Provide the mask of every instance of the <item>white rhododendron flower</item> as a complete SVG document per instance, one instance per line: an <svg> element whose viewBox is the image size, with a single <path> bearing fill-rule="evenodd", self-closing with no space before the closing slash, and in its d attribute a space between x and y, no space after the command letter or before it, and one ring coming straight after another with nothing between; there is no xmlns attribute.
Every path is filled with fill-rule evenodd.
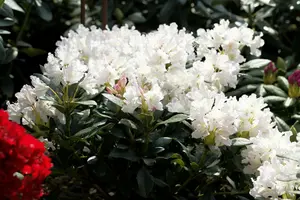
<svg viewBox="0 0 300 200"><path fill-rule="evenodd" d="M272 119L273 115L267 107L262 98L258 98L254 95L237 98L224 96L226 89L236 87L241 64L246 61L241 52L243 47L249 48L252 55L260 56L259 48L263 46L262 34L257 34L245 25L238 27L230 27L229 21L222 20L210 30L198 29L196 37L184 29L179 30L177 24L161 25L157 30L147 34L142 34L133 28L123 27L115 27L110 30L102 30L95 27L87 28L81 26L75 31L69 32L68 37L62 37L54 54L49 54L48 61L42 68L43 75L37 77L31 76L32 86L26 85L16 95L18 101L12 104L8 103L8 110L11 120L33 127L39 125L48 126L50 118L63 124L70 122L64 110L63 103L79 103L76 98L81 95L92 102L102 93L113 96L123 112L130 114L137 112L152 114L156 111L167 111L173 113L184 113L192 123L191 127L194 131L191 136L196 139L201 139L211 148L220 149L224 146L232 146L234 138L241 137L249 139L250 144L242 149L242 162L245 166L244 173L253 175L253 188L250 193L255 198L264 198L279 199L285 194L292 195L291 191L297 190L299 164L295 160L300 160L299 152L300 144L296 142L290 142L291 132L279 133ZM295 159L282 158L286 155L294 155Z"/></svg>
<svg viewBox="0 0 300 200"><path fill-rule="evenodd" d="M171 112L183 112L189 114L191 105L194 105L191 92L204 91L220 93L227 88L236 86L240 65L245 60L241 54L241 48L245 46L250 47L252 53L258 55L259 49L264 44L261 35L255 36L254 32L245 26L230 28L229 21L222 20L211 30L199 30L197 38L183 29L179 30L177 24L165 25L160 25L157 30L147 34L143 34L125 26L120 28L115 27L110 30L102 30L94 27L88 28L81 26L76 31L70 31L67 37L62 37L54 54L49 54L47 63L42 68L44 79L51 83L52 88L37 77L31 77L33 86L25 86L17 95L18 101L14 104L9 104L9 109L12 119L25 119L27 125L34 125L37 120L47 124L48 117L55 117L64 122L64 119L56 108L50 108L52 105L40 103L41 99L49 99L49 94L59 100L56 90L66 92L71 85L77 85L89 95L96 95L103 91L103 87L112 88L121 77L127 77L128 83L122 90L122 94L112 93L120 98L124 103L122 110L131 114L138 108L150 111L167 109ZM236 129L229 126L224 136L223 141ZM216 108L212 112L221 112L226 116L225 108ZM221 124L209 124L203 121L208 126L222 128ZM48 111L40 113L42 109ZM230 140L226 144L230 144Z"/></svg>

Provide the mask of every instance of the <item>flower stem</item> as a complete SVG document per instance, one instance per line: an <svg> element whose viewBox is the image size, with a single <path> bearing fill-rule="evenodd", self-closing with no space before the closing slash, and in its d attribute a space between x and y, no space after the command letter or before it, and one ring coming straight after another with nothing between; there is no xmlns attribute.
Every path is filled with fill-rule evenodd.
<svg viewBox="0 0 300 200"><path fill-rule="evenodd" d="M21 40L25 29L28 23L31 11L33 4L34 1L31 1L27 7L26 12L25 18L23 22L22 26L19 33L18 34L16 39L16 43Z"/></svg>
<svg viewBox="0 0 300 200"><path fill-rule="evenodd" d="M176 194L182 190L188 183L196 177L197 176L194 176L190 175L188 179L182 184L176 192Z"/></svg>

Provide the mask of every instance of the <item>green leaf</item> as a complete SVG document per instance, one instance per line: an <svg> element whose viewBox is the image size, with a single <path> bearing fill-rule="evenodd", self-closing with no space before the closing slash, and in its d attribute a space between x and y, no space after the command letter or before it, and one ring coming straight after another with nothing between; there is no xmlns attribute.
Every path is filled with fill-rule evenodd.
<svg viewBox="0 0 300 200"><path fill-rule="evenodd" d="M14 14L12 10L8 5L4 4L2 8L1 7L0 5L0 15L5 16L3 17L8 17L12 19L14 18ZM1 0L0 1L1 3Z"/></svg>
<svg viewBox="0 0 300 200"><path fill-rule="evenodd" d="M46 54L47 52L41 49L35 48L23 48L25 49L21 49L20 52L22 52L29 56L29 57L33 57Z"/></svg>
<svg viewBox="0 0 300 200"><path fill-rule="evenodd" d="M2 90L3 93L9 98L11 98L14 94L14 81L8 76L5 77L5 78L1 80L0 88L0 92Z"/></svg>
<svg viewBox="0 0 300 200"><path fill-rule="evenodd" d="M13 60L18 56L18 49L14 47L6 49L6 54L4 60L3 59L2 64L7 64L11 62Z"/></svg>
<svg viewBox="0 0 300 200"><path fill-rule="evenodd" d="M276 66L278 69L284 72L286 72L287 68L287 67L284 60L280 57L277 58Z"/></svg>
<svg viewBox="0 0 300 200"><path fill-rule="evenodd" d="M157 125L167 124L172 123L181 122L188 118L188 115L184 114L179 114L175 115L168 119L164 121L158 123Z"/></svg>
<svg viewBox="0 0 300 200"><path fill-rule="evenodd" d="M289 85L288 81L285 77L281 76L278 76L277 79L278 84L280 88L284 90L286 92L288 92Z"/></svg>
<svg viewBox="0 0 300 200"><path fill-rule="evenodd" d="M74 102L74 103L82 105L94 106L98 106L97 105L96 101L92 100L85 100L87 101L82 101Z"/></svg>
<svg viewBox="0 0 300 200"><path fill-rule="evenodd" d="M287 107L285 108L293 106L296 102L296 100L297 99L288 97L285 101L284 103L284 107Z"/></svg>
<svg viewBox="0 0 300 200"><path fill-rule="evenodd" d="M122 101L123 100L113 95L105 93L101 94L107 99L120 107L122 107L124 104L124 102Z"/></svg>
<svg viewBox="0 0 300 200"><path fill-rule="evenodd" d="M0 44L0 63L2 63L4 61L6 54L5 48L4 47L1 41Z"/></svg>
<svg viewBox="0 0 300 200"><path fill-rule="evenodd" d="M43 1L40 6L37 6L37 13L39 16L40 17L44 20L47 21L51 21L53 17L52 13L49 6Z"/></svg>
<svg viewBox="0 0 300 200"><path fill-rule="evenodd" d="M240 71L245 70L256 68L260 68L265 66L269 64L271 61L267 59L256 59L249 61L243 64L240 69L242 70Z"/></svg>
<svg viewBox="0 0 300 200"><path fill-rule="evenodd" d="M137 181L140 193L142 197L147 198L151 192L154 186L154 182L153 177L149 172L148 170L143 167L138 172L137 177Z"/></svg>
<svg viewBox="0 0 300 200"><path fill-rule="evenodd" d="M147 21L145 17L143 16L141 12L136 12L128 16L128 19L133 22L136 23L143 23Z"/></svg>
<svg viewBox="0 0 300 200"><path fill-rule="evenodd" d="M109 157L112 158L120 158L128 160L133 162L137 162L139 159L139 158L134 151L130 150L123 150L115 148L110 152Z"/></svg>
<svg viewBox="0 0 300 200"><path fill-rule="evenodd" d="M293 125L294 126L291 126L290 130L292 133L293 134L290 138L291 142L296 142L297 140L298 131L297 130L295 126L299 123L298 122L297 120Z"/></svg>
<svg viewBox="0 0 300 200"><path fill-rule="evenodd" d="M126 138L125 134L124 133L121 129L115 128L113 128L110 132L111 134L118 138L124 138L122 139Z"/></svg>
<svg viewBox="0 0 300 200"><path fill-rule="evenodd" d="M4 4L4 0L0 0L0 9Z"/></svg>
<svg viewBox="0 0 300 200"><path fill-rule="evenodd" d="M273 85L264 85L264 87L266 90L268 92L275 95L282 97L287 97L288 95L281 89L280 88Z"/></svg>
<svg viewBox="0 0 300 200"><path fill-rule="evenodd" d="M294 119L300 120L300 114L295 114L290 117Z"/></svg>
<svg viewBox="0 0 300 200"><path fill-rule="evenodd" d="M191 167L194 171L198 171L199 170L199 166L196 162L192 162L191 164L190 162Z"/></svg>
<svg viewBox="0 0 300 200"><path fill-rule="evenodd" d="M25 13L24 12L24 10L13 0L5 0L5 4L7 5L12 9L17 11Z"/></svg>
<svg viewBox="0 0 300 200"><path fill-rule="evenodd" d="M163 188L164 187L168 187L168 184L161 180L162 179L154 178L153 180L156 185Z"/></svg>
<svg viewBox="0 0 300 200"><path fill-rule="evenodd" d="M255 77L263 77L264 73L264 71L260 69L254 69L246 73L249 75Z"/></svg>
<svg viewBox="0 0 300 200"><path fill-rule="evenodd" d="M232 141L232 145L235 146L243 146L251 144L251 141L245 138L233 138Z"/></svg>
<svg viewBox="0 0 300 200"><path fill-rule="evenodd" d="M251 77L245 77L243 80L239 81L238 85L241 86L252 84L256 84L263 83L263 78L254 77L250 76Z"/></svg>
<svg viewBox="0 0 300 200"><path fill-rule="evenodd" d="M158 154L159 153L163 152L165 149L166 148L160 147L155 147L154 149L154 153Z"/></svg>
<svg viewBox="0 0 300 200"><path fill-rule="evenodd" d="M251 85L247 85L234 90L226 93L227 96L241 96L241 95L255 91L259 86L259 84L249 84Z"/></svg>
<svg viewBox="0 0 300 200"><path fill-rule="evenodd" d="M172 161L173 163L179 165L182 169L185 165L185 164L183 160L181 159L176 159Z"/></svg>
<svg viewBox="0 0 300 200"><path fill-rule="evenodd" d="M154 143L155 146L159 147L159 146L163 147L169 144L172 140L172 138L168 137L160 137L162 138L158 138Z"/></svg>
<svg viewBox="0 0 300 200"><path fill-rule="evenodd" d="M283 132L284 131L289 131L290 129L289 125L287 125L285 121L278 117L275 117L275 119L277 123L279 131Z"/></svg>
<svg viewBox="0 0 300 200"><path fill-rule="evenodd" d="M170 20L169 19L172 15L176 7L176 5L179 3L175 0L168 0L164 5L159 14L159 22L162 23L166 23Z"/></svg>
<svg viewBox="0 0 300 200"><path fill-rule="evenodd" d="M81 130L75 134L73 135L76 137L83 137L87 135L92 132L95 128L96 127L90 127L86 128L82 130Z"/></svg>
<svg viewBox="0 0 300 200"><path fill-rule="evenodd" d="M267 93L264 87L263 88L263 84L261 85L257 88L256 93L258 97L264 97Z"/></svg>
<svg viewBox="0 0 300 200"><path fill-rule="evenodd" d="M148 166L153 166L156 162L156 160L155 159L147 158L143 158L144 163Z"/></svg>
<svg viewBox="0 0 300 200"><path fill-rule="evenodd" d="M122 124L128 127L133 129L137 129L137 127L135 123L128 119L121 119L119 122L119 124Z"/></svg>
<svg viewBox="0 0 300 200"><path fill-rule="evenodd" d="M121 9L120 8L116 8L114 12L114 15L118 21L121 21L124 17L124 15Z"/></svg>
<svg viewBox="0 0 300 200"><path fill-rule="evenodd" d="M265 97L264 98L264 102L268 104L276 103L283 102L287 99L286 98L277 96L267 96Z"/></svg>
<svg viewBox="0 0 300 200"><path fill-rule="evenodd" d="M176 159L182 159L182 156L180 154L176 153L174 153L171 157L171 158Z"/></svg>
<svg viewBox="0 0 300 200"><path fill-rule="evenodd" d="M0 27L12 26L15 22L11 19L0 19Z"/></svg>
<svg viewBox="0 0 300 200"><path fill-rule="evenodd" d="M12 33L6 30L0 29L0 35L3 34L1 35L8 34Z"/></svg>

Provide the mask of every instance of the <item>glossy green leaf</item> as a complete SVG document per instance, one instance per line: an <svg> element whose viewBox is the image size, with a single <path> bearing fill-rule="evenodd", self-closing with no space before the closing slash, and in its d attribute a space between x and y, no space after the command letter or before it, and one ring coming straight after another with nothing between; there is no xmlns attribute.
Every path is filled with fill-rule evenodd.
<svg viewBox="0 0 300 200"><path fill-rule="evenodd" d="M245 63L241 66L241 70L246 70L251 69L264 67L271 62L270 60L266 59L255 59L250 61L249 61Z"/></svg>
<svg viewBox="0 0 300 200"><path fill-rule="evenodd" d="M173 163L179 165L181 168L185 166L185 164L183 160L181 159L176 159L172 161Z"/></svg>
<svg viewBox="0 0 300 200"><path fill-rule="evenodd" d="M44 20L47 21L51 21L53 17L52 13L48 5L49 4L47 4L43 1L41 4L41 6L37 6L37 12L39 16L40 17Z"/></svg>
<svg viewBox="0 0 300 200"><path fill-rule="evenodd" d="M0 15L4 16L5 17L11 18L12 19L14 18L14 14L12 9L6 4L5 3L2 7L1 9L0 7Z"/></svg>
<svg viewBox="0 0 300 200"><path fill-rule="evenodd" d="M251 144L251 141L249 139L243 138L233 138L232 141L232 145L235 146L243 146Z"/></svg>
<svg viewBox="0 0 300 200"><path fill-rule="evenodd" d="M93 106L97 106L97 102L93 100L87 100L85 101L77 101L73 103L81 105Z"/></svg>
<svg viewBox="0 0 300 200"><path fill-rule="evenodd" d="M165 148L161 147L155 147L154 149L154 153L156 153L157 154L162 152L165 151Z"/></svg>
<svg viewBox="0 0 300 200"><path fill-rule="evenodd" d="M241 95L255 91L259 86L259 84L251 84L249 85L243 86L239 88L232 91L226 93L227 96L241 96Z"/></svg>
<svg viewBox="0 0 300 200"><path fill-rule="evenodd" d="M286 123L284 120L278 117L275 117L276 122L278 126L278 129L283 132L284 131L289 131L290 129L289 125L287 124Z"/></svg>
<svg viewBox="0 0 300 200"><path fill-rule="evenodd" d="M110 132L111 134L118 138L126 138L125 134L122 130L117 128L113 128Z"/></svg>
<svg viewBox="0 0 300 200"><path fill-rule="evenodd" d="M257 88L256 93L258 97L264 97L267 93L264 87L263 88L263 84L262 84Z"/></svg>
<svg viewBox="0 0 300 200"><path fill-rule="evenodd" d="M287 99L285 97L273 96L266 96L265 98L264 96L264 101L265 103L270 104L283 102Z"/></svg>
<svg viewBox="0 0 300 200"><path fill-rule="evenodd" d="M10 32L6 30L0 29L0 35L10 34L12 32Z"/></svg>
<svg viewBox="0 0 300 200"><path fill-rule="evenodd" d="M122 124L130 128L134 129L138 129L137 125L132 121L128 119L121 119L119 122L119 124Z"/></svg>
<svg viewBox="0 0 300 200"><path fill-rule="evenodd" d="M168 184L161 180L162 179L154 178L153 180L156 185L163 188L166 187L168 187Z"/></svg>
<svg viewBox="0 0 300 200"><path fill-rule="evenodd" d="M158 138L154 143L155 146L159 147L159 146L163 147L171 143L172 139L173 138L167 137L160 137L162 138Z"/></svg>
<svg viewBox="0 0 300 200"><path fill-rule="evenodd" d="M290 107L294 105L295 105L296 101L296 100L297 99L288 97L285 101L284 103L284 107L287 107L285 108Z"/></svg>
<svg viewBox="0 0 300 200"><path fill-rule="evenodd" d="M172 123L180 122L186 120L188 117L188 115L184 114L177 114L168 119L164 121L158 123L157 125L167 124Z"/></svg>
<svg viewBox="0 0 300 200"><path fill-rule="evenodd" d="M256 84L263 83L263 78L257 77L247 77L243 79L244 80L239 81L238 85L241 86L252 84Z"/></svg>
<svg viewBox="0 0 300 200"><path fill-rule="evenodd" d="M154 186L154 182L153 178L147 169L143 168L142 168L138 171L137 176L137 180L139 191L142 197L147 198L151 192Z"/></svg>
<svg viewBox="0 0 300 200"><path fill-rule="evenodd" d="M176 6L179 3L175 0L168 0L164 5L159 14L159 22L162 23L166 23L170 18L174 11Z"/></svg>
<svg viewBox="0 0 300 200"><path fill-rule="evenodd" d="M300 120L300 114L294 114L294 116L293 114L291 118L295 119Z"/></svg>
<svg viewBox="0 0 300 200"><path fill-rule="evenodd" d="M105 93L101 94L107 99L120 107L122 107L124 104L124 102L119 98L113 95Z"/></svg>
<svg viewBox="0 0 300 200"><path fill-rule="evenodd" d="M153 166L156 162L156 160L155 159L147 158L143 158L144 163L148 166Z"/></svg>
<svg viewBox="0 0 300 200"><path fill-rule="evenodd" d="M1 64L4 60L6 55L6 51L1 41L0 43L0 62Z"/></svg>
<svg viewBox="0 0 300 200"><path fill-rule="evenodd" d="M14 60L16 57L17 59L18 53L18 49L14 47L6 49L4 61L3 59L2 64L7 64Z"/></svg>
<svg viewBox="0 0 300 200"><path fill-rule="evenodd" d="M12 79L8 76L5 77L5 78L1 80L0 87L0 91L1 89L3 93L9 98L11 98L14 94L14 83L13 79Z"/></svg>
<svg viewBox="0 0 300 200"><path fill-rule="evenodd" d="M268 93L276 95L282 97L286 97L288 96L286 92L281 89L280 88L273 85L264 85L264 87Z"/></svg>
<svg viewBox="0 0 300 200"><path fill-rule="evenodd" d="M96 127L89 127L84 129L83 129L73 135L76 137L84 137L91 133L95 128Z"/></svg>
<svg viewBox="0 0 300 200"><path fill-rule="evenodd" d="M284 60L280 57L277 58L276 66L278 69L284 71L282 72L286 72L287 68L287 67Z"/></svg>
<svg viewBox="0 0 300 200"><path fill-rule="evenodd" d="M20 12L24 12L23 8L22 8L13 0L5 0L5 4L7 5L12 9Z"/></svg>
<svg viewBox="0 0 300 200"><path fill-rule="evenodd" d="M264 71L260 69L253 69L248 72L246 73L249 75L255 77L263 77L264 73Z"/></svg>
<svg viewBox="0 0 300 200"><path fill-rule="evenodd" d="M142 23L146 22L146 18L143 16L141 12L136 12L128 16L128 19L133 22L136 23Z"/></svg>
<svg viewBox="0 0 300 200"><path fill-rule="evenodd" d="M288 81L285 77L281 76L278 76L277 78L278 86L286 92L288 92L289 85Z"/></svg>
<svg viewBox="0 0 300 200"><path fill-rule="evenodd" d="M0 19L0 27L12 26L15 22L11 19Z"/></svg>
<svg viewBox="0 0 300 200"><path fill-rule="evenodd" d="M110 158L120 158L125 159L130 161L135 162L139 160L139 158L134 151L130 150L123 150L115 148L115 149L112 150L109 155Z"/></svg>
<svg viewBox="0 0 300 200"><path fill-rule="evenodd" d="M114 15L118 21L121 21L124 17L124 15L121 9L120 8L116 8L114 12Z"/></svg>

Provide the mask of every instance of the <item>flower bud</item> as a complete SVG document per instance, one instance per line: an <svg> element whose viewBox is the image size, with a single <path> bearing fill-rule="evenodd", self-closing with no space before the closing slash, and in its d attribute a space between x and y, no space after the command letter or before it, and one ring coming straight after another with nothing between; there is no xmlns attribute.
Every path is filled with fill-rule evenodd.
<svg viewBox="0 0 300 200"><path fill-rule="evenodd" d="M278 69L275 66L273 62L270 62L264 69L264 83L267 84L272 84L276 81Z"/></svg>
<svg viewBox="0 0 300 200"><path fill-rule="evenodd" d="M288 93L291 98L296 98L300 97L300 70L296 70L295 72L291 74L288 78L289 86Z"/></svg>
<svg viewBox="0 0 300 200"><path fill-rule="evenodd" d="M127 78L128 77L122 76L118 81L113 87L109 86L106 87L107 92L110 94L111 94L115 95L119 97L123 97L124 94L126 89L125 87L126 87L128 81Z"/></svg>

